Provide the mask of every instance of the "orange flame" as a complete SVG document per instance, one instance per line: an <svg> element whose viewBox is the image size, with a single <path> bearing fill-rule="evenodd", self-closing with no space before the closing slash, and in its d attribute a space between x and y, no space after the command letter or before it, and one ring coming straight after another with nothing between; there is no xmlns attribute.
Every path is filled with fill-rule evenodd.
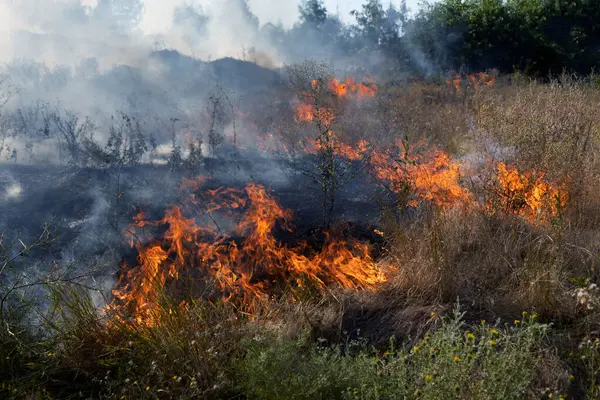
<svg viewBox="0 0 600 400"><path fill-rule="evenodd" d="M497 175L499 186L496 197L488 200L488 210L493 213L499 210L508 213L519 214L531 222L548 222L551 218L559 215L560 211L566 204L568 196L567 190L556 186L545 181L543 173L538 174L534 171L522 173L515 168L500 162L497 166Z"/></svg>
<svg viewBox="0 0 600 400"><path fill-rule="evenodd" d="M370 162L377 178L381 181L388 183L392 191L399 191L404 187L410 187L419 198L430 201L444 209L448 209L460 205L471 205L474 201L472 194L460 185L461 173L461 163L451 159L449 155L437 149L427 157L419 156L412 160L408 160L405 147L401 145L396 147L399 153L395 156L393 151L383 152L374 151L371 156ZM413 206L417 205L417 200L413 200L408 204Z"/></svg>
<svg viewBox="0 0 600 400"><path fill-rule="evenodd" d="M490 87L495 86L496 82L495 76L489 74L484 72L480 72L476 73L470 73L465 75L468 80L468 84L475 89L482 85ZM463 88L462 87L463 78L457 73L453 73L453 76L446 81L447 86L454 89L458 94L462 93Z"/></svg>
<svg viewBox="0 0 600 400"><path fill-rule="evenodd" d="M331 79L328 83L328 87L330 91L339 97L347 97L352 94L359 98L364 98L375 97L378 87L372 82L366 83L356 83L355 77L348 77L342 82L336 79Z"/></svg>
<svg viewBox="0 0 600 400"><path fill-rule="evenodd" d="M295 106L295 117L296 121L303 121L308 122L315 121L327 127L332 125L335 120L335 116L333 110L326 107L322 107L318 108L310 104L304 103L300 103Z"/></svg>
<svg viewBox="0 0 600 400"><path fill-rule="evenodd" d="M449 87L453 87L458 94L462 93L461 85L462 79L459 74L455 73L454 74L453 78L446 80L446 82Z"/></svg>
<svg viewBox="0 0 600 400"><path fill-rule="evenodd" d="M114 299L109 308L117 311L121 314L130 313L136 323L155 324L160 295L170 282L176 282L183 271L193 271L203 277L206 282L213 282L213 289L218 291L225 301L233 301L250 312L266 300L276 285L295 285L296 290L310 283L317 289L322 290L329 285L358 289L373 289L375 285L387 281L386 275L370 256L369 246L351 239L347 240L336 239L327 233L322 249L318 251L302 243L293 249L277 241L273 233L276 226L289 231L292 213L279 205L261 185L250 183L242 190L223 188L202 191L198 197L191 194L186 211L178 206L168 209L163 220L151 223L137 218L130 230L145 226L168 226L161 242L153 242L149 245L137 244L138 256L137 266L123 274L113 293ZM234 236L244 238L235 242L233 237L222 232L216 221L215 212L222 217L238 215L238 221L233 230ZM202 186L203 180L188 180L182 185L188 190L195 191ZM184 217L193 210L194 218ZM200 224L201 219L208 223ZM211 219L214 226L208 224Z"/></svg>
<svg viewBox="0 0 600 400"><path fill-rule="evenodd" d="M496 78L493 76L483 72L477 72L479 73L472 74L468 74L467 76L474 88L475 87L476 88L481 84L485 85L490 87L495 85L496 83Z"/></svg>

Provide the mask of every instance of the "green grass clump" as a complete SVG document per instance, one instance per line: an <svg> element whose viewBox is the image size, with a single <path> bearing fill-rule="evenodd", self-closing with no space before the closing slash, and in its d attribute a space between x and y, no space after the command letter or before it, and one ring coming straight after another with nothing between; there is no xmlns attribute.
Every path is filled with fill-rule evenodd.
<svg viewBox="0 0 600 400"><path fill-rule="evenodd" d="M388 399L396 398L451 399L475 398L480 399L500 399L525 398L532 394L536 376L536 362L548 327L537 322L533 316L500 329L483 322L470 331L466 331L461 315L457 310L452 317L443 320L441 327L431 335L427 335L413 346L397 349L393 343L384 351L369 348L366 344L359 341L349 343L344 346L320 347L303 340L281 341L266 339L249 345L247 355L238 366L240 373L239 390L250 398L263 399L282 399L287 398L310 399Z"/></svg>

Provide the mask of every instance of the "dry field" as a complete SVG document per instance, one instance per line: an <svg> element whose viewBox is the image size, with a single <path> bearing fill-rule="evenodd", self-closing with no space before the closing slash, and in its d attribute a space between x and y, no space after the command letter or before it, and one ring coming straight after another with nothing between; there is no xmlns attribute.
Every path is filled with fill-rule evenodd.
<svg viewBox="0 0 600 400"><path fill-rule="evenodd" d="M96 292L88 280L62 279L56 270L36 284L44 287L49 299L41 309L26 300L27 287L2 288L0 393L7 398L49 399L60 398L248 398L441 399L600 398L600 293L597 286L600 270L600 92L592 83L566 76L549 83L528 82L517 76L497 76L492 72L470 75L449 75L447 81L378 83L368 77L336 79L320 66L307 63L288 69L289 92L270 95L261 106L235 111L239 119L230 132L236 162L255 147L294 177L308 177L316 185L313 230L299 232L294 226L303 225L264 182L246 182L216 187L210 169L204 174L181 173L177 180L178 202L164 207L162 215L137 214L123 231L123 247L135 252L133 259L124 259L118 279L107 293ZM9 271L14 262L52 239L50 232L35 243L0 242L0 273ZM347 196L337 196L347 186L377 210L359 222L344 220ZM257 130L253 140L242 132L247 126ZM221 143L209 135L211 150ZM284 111L279 104L293 93Z"/></svg>

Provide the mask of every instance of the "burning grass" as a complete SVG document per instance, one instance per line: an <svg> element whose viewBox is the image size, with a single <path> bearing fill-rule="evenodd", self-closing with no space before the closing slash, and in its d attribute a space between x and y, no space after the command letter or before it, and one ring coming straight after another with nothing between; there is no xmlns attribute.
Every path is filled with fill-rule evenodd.
<svg viewBox="0 0 600 400"><path fill-rule="evenodd" d="M275 226L291 232L291 211L283 208L269 195L264 187L251 183L241 190L228 188L202 189L203 180L184 182L186 191L190 188L195 189L183 200L187 207L174 206L167 210L165 217L156 223L149 222L138 216L126 233L131 238L144 238L137 229L150 225L167 225L162 241L151 240L147 244L137 243L138 265L124 273L118 289L113 292L115 300L109 308L117 311L128 310L137 322L154 324L159 297L170 281L177 281L182 273L213 283L213 289L220 293L225 302L233 301L242 311L253 313L274 294L277 286L288 291L293 301L296 292L308 286L321 291L332 285L355 289L370 289L387 280L384 269L371 258L369 246L354 239L339 239L325 231L321 249L313 249L304 241L291 248L274 237ZM223 231L218 221L234 224L231 236Z"/></svg>
<svg viewBox="0 0 600 400"><path fill-rule="evenodd" d="M447 85L418 83L405 88L379 86L368 80L309 77L297 84L297 98L289 101L286 120L269 126L256 142L270 156L276 153L284 161L304 160L300 173L312 177L328 197L351 179L362 179L370 193L360 193L376 203L379 214L364 236L357 229L341 232L335 223L308 233L293 230L295 214L278 200L276 191L255 182L222 186L209 179L182 179L177 201L153 217L151 210L135 215L124 236L136 253L125 262L108 304L94 305L87 292L72 285L51 287L55 302L50 315L41 315L49 339L41 340L22 327L26 322L9 322L2 325L4 386L0 389L16 399L21 393L59 397L156 398L393 398L547 398L600 396L597 335L600 312L597 286L600 251L597 188L600 117L590 106L599 94L573 81L545 85L505 86L491 74L464 76L453 75ZM461 311L449 312L458 300Z"/></svg>

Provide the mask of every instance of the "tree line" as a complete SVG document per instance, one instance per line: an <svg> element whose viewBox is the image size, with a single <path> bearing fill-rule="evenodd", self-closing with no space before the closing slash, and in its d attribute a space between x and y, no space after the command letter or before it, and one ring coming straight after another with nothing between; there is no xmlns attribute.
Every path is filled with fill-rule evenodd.
<svg viewBox="0 0 600 400"><path fill-rule="evenodd" d="M267 24L259 28L261 36L291 60L298 61L308 55L319 57L359 57L363 60L371 58L398 69L416 74L435 74L449 70L477 70L496 69L503 73L519 72L537 77L560 74L564 71L588 75L600 62L600 2L595 0L442 0L432 3L423 3L418 11L411 14L403 0L398 7L390 3L386 5L380 0L368 0L357 10L351 12L355 22L347 24L327 9L322 0L302 0L299 6L299 21L290 29L284 29L281 25ZM199 16L194 20L199 30L209 18ZM176 22L181 22L184 15L191 15L180 9L176 15ZM241 3L252 17L245 0L228 0Z"/></svg>
<svg viewBox="0 0 600 400"><path fill-rule="evenodd" d="M265 44L278 52L289 65L310 58L330 58L347 64L357 60L364 67L387 67L420 75L433 75L450 70L468 69L473 71L494 68L503 73L521 72L531 76L544 77L565 71L588 75L600 61L600 2L596 0L440 0L422 3L418 10L408 10L405 0L400 0L396 6L383 0L366 0L358 9L351 12L351 22L344 22L345 18L328 9L322 0L300 0L298 21L291 27L270 23L263 24L253 13L246 0L223 0L221 6L225 16L218 23L230 23L232 28L244 36L252 37L255 43ZM144 12L143 0L99 0L94 8L82 5L79 1L67 2L62 11L75 30L82 24L102 24L104 30L119 35L130 35L135 33ZM210 39L211 17L200 6L187 3L176 8L172 16L173 24L184 28L196 44Z"/></svg>

